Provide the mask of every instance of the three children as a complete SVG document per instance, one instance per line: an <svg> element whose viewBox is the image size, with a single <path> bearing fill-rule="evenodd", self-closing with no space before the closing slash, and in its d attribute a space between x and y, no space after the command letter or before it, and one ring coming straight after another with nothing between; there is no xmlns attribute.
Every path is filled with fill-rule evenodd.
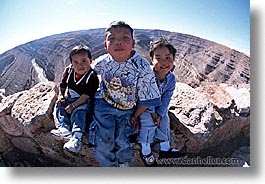
<svg viewBox="0 0 265 184"><path fill-rule="evenodd" d="M127 131L129 127L133 126L138 129L140 128L138 141L141 145L141 158L146 166L155 166L156 162L151 150L151 145L155 138L161 140L159 158L177 157L182 156L180 152L170 148L170 132L168 112L168 106L175 87L176 80L172 72L176 49L164 39L151 43L150 55L153 66L153 72L150 66L149 62L139 55L133 50L135 43L133 36L133 29L126 23L120 21L118 22L113 22L106 28L104 45L108 53L96 59L94 70L90 67L92 60L91 54L86 46L76 46L70 53L70 57L71 65L65 69L62 80L60 84L61 90L61 95L57 102L56 112L56 116L60 124L59 128L51 131L52 134L62 137L71 137L69 141L65 143L64 148L72 152L77 152L81 150L82 142L82 135L85 130L87 113L91 107L91 101L95 95L93 119L90 125L89 132L89 141L93 148L94 155L100 166L117 167L128 167L130 162L134 161L134 156L133 149L129 141ZM101 79L99 91L97 91L99 83L96 73ZM67 87L68 89L67 96L64 95Z"/></svg>

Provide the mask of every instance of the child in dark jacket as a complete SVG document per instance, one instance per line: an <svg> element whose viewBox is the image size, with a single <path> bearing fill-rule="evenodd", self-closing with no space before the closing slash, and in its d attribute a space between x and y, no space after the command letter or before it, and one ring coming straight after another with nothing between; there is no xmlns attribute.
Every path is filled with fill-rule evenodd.
<svg viewBox="0 0 265 184"><path fill-rule="evenodd" d="M56 117L59 123L59 128L51 130L51 134L64 138L70 138L70 140L64 144L64 148L71 152L79 152L82 147L82 136L86 129L88 113L91 113L92 101L97 90L99 86L99 81L95 72L90 66L92 59L91 54L87 46L80 45L73 48L70 53L70 60L71 64L65 68L62 79L60 83L60 95L56 103Z"/></svg>

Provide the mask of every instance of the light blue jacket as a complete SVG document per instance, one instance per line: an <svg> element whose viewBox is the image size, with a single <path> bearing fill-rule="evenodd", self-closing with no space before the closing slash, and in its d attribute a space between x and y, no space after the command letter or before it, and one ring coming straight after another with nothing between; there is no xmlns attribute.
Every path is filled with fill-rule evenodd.
<svg viewBox="0 0 265 184"><path fill-rule="evenodd" d="M156 77L156 82L160 92L161 98L161 103L163 103L159 106L154 107L150 107L148 108L148 112L155 112L161 116L165 116L168 110L169 104L175 88L176 84L176 78L172 72L169 72L166 77L166 79L162 82L160 82Z"/></svg>

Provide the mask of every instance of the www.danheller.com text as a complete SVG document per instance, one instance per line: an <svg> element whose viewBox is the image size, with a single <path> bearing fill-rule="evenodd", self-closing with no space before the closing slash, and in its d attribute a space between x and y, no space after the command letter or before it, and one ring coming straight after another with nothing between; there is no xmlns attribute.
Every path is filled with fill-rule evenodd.
<svg viewBox="0 0 265 184"><path fill-rule="evenodd" d="M183 165L190 166L208 166L212 165L223 166L229 166L233 165L240 164L240 160L237 158L215 158L211 156L208 156L204 158L197 156L198 157L190 158L186 157L178 158L168 158L156 159L158 165L180 165L185 166Z"/></svg>

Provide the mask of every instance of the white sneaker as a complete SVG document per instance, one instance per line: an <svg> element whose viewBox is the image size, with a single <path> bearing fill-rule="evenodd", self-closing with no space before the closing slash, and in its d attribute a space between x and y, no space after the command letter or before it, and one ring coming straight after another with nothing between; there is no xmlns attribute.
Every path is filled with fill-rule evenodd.
<svg viewBox="0 0 265 184"><path fill-rule="evenodd" d="M66 137L70 135L71 135L71 133L67 128L63 127L60 127L57 129L50 130L52 131L50 133L54 135L62 137Z"/></svg>
<svg viewBox="0 0 265 184"><path fill-rule="evenodd" d="M130 167L128 162L124 162L126 163L119 163L119 167L123 167L121 168L126 167Z"/></svg>
<svg viewBox="0 0 265 184"><path fill-rule="evenodd" d="M79 138L73 137L71 138L70 139L70 140L64 144L64 149L68 150L68 151L76 153L80 151L82 147L82 143L81 140L77 139Z"/></svg>

